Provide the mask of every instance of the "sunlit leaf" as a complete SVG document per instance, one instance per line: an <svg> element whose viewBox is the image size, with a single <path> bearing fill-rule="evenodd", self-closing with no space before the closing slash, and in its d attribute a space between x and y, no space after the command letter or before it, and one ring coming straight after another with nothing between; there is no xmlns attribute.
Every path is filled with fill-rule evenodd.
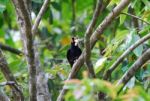
<svg viewBox="0 0 150 101"><path fill-rule="evenodd" d="M108 6L109 7L113 5L117 4L121 1L119 0L111 0L111 1Z"/></svg>
<svg viewBox="0 0 150 101"><path fill-rule="evenodd" d="M128 30L117 30L116 36L115 37L115 41L121 42L125 39L129 32Z"/></svg>
<svg viewBox="0 0 150 101"><path fill-rule="evenodd" d="M102 67L103 69L104 64L107 59L105 56L104 58L100 58L96 63L94 67L95 73L99 73L97 72L101 71Z"/></svg>
<svg viewBox="0 0 150 101"><path fill-rule="evenodd" d="M122 25L123 24L125 20L127 15L121 14L120 17L120 25ZM128 7L127 7L121 12L126 13L127 13L128 9Z"/></svg>
<svg viewBox="0 0 150 101"><path fill-rule="evenodd" d="M144 19L145 21L145 19L150 17L150 10L146 11L145 11L142 17Z"/></svg>
<svg viewBox="0 0 150 101"><path fill-rule="evenodd" d="M132 9L138 1L139 0L134 0L131 4Z"/></svg>

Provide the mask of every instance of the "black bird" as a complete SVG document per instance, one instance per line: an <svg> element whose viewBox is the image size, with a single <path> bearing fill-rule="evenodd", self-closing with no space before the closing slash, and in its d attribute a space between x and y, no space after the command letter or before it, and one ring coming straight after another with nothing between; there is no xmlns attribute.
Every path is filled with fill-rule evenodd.
<svg viewBox="0 0 150 101"><path fill-rule="evenodd" d="M68 50L67 53L67 59L71 66L71 68L77 59L78 59L82 52L80 48L79 49L77 39L73 38L72 37L71 46Z"/></svg>

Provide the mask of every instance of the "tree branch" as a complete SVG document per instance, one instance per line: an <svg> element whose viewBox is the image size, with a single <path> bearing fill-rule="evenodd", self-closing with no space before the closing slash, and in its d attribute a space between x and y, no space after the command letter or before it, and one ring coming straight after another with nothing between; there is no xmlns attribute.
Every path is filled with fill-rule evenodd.
<svg viewBox="0 0 150 101"><path fill-rule="evenodd" d="M1 90L0 93L0 99L3 101L9 101L11 100L7 97L9 96L6 96Z"/></svg>
<svg viewBox="0 0 150 101"><path fill-rule="evenodd" d="M85 33L85 39L84 43L85 47L85 63L88 69L90 76L94 77L95 79L96 76L94 72L92 61L90 60L91 56L91 50L90 46L91 48L90 42L90 38L92 34L92 32L96 24L96 22L99 16L100 11L102 11L101 8L103 3L102 2L104 1L100 0L97 0L97 5L95 10L94 13L93 17Z"/></svg>
<svg viewBox="0 0 150 101"><path fill-rule="evenodd" d="M35 34L37 30L42 17L46 11L46 10L48 7L50 0L45 0L37 16L35 20L35 22L32 28L32 30L33 36Z"/></svg>
<svg viewBox="0 0 150 101"><path fill-rule="evenodd" d="M137 60L130 68L122 77L118 82L116 85L117 86L121 84L123 84L123 85L120 91L119 92L121 91L124 86L125 84L126 86L126 84L134 75L137 70L145 63L150 59L150 49L149 49L145 52L144 53L144 54L137 59Z"/></svg>
<svg viewBox="0 0 150 101"><path fill-rule="evenodd" d="M4 82L0 83L0 86L10 85L14 85L16 83L13 81L6 81L8 82Z"/></svg>
<svg viewBox="0 0 150 101"><path fill-rule="evenodd" d="M103 32L114 19L114 18L118 16L125 7L128 6L128 5L130 1L131 0L122 0L119 5L117 5L114 9L103 21L97 28L93 34L92 35L90 39L91 49L93 48L97 41L99 37L99 34L100 36ZM70 73L68 77L68 80L74 77L75 77L75 76L77 72L83 64L84 62L84 58L85 50L84 50L81 55L78 59L74 64Z"/></svg>
<svg viewBox="0 0 150 101"><path fill-rule="evenodd" d="M0 68L3 74L8 82L10 81L14 81L12 82L16 83L9 86L11 87L16 101L24 101L24 97L22 92L19 88L14 76L13 75L9 68L7 63L3 55L1 49L0 52Z"/></svg>
<svg viewBox="0 0 150 101"><path fill-rule="evenodd" d="M45 1L35 21L35 23L32 28L30 12L28 8L28 4L30 4L30 0L12 0L14 5L15 6L18 18L18 21L20 25L20 30L22 35L22 39L24 47L27 60L28 64L29 75L29 85L30 101L50 101L50 95L47 89L48 88L47 83L48 82L44 79L42 79L46 77L40 73L42 73L42 71L40 71L40 62L38 56L36 47L34 47L34 44L33 35L35 35L37 29L40 22L41 18L45 12L50 0L45 0ZM42 80L41 79L44 81L44 80L46 81L41 83L43 84L36 84L38 83Z"/></svg>
<svg viewBox="0 0 150 101"><path fill-rule="evenodd" d="M139 17L132 14L122 12L121 14L127 15L137 19L142 21L143 22L144 22L149 25L150 25L150 23L146 21Z"/></svg>
<svg viewBox="0 0 150 101"><path fill-rule="evenodd" d="M49 92L48 83L48 77L47 79L45 72L44 74L44 70L43 72L41 66L39 59L40 61L39 56L39 54L37 50L38 50L35 46L35 63L37 70L37 74L36 72L37 78L37 101L51 101L51 96Z"/></svg>
<svg viewBox="0 0 150 101"><path fill-rule="evenodd" d="M135 27L137 31L135 32L139 33L140 29L139 31L139 24L138 20L140 20L134 17L133 16L131 20L133 23L134 29ZM129 10L129 12L133 15L135 15L135 13L134 9L130 7Z"/></svg>
<svg viewBox="0 0 150 101"><path fill-rule="evenodd" d="M103 21L97 28L95 31L92 35L90 39L91 49L93 48L97 41L99 37L103 32L110 24L115 18L115 16L116 18L127 5L128 7L128 5L130 1L131 0L122 0L113 10ZM85 50L84 50L81 55L78 59L74 64L70 73L67 80L69 80L75 76L78 71L84 63L84 60ZM57 99L57 101L62 101L63 95L64 95L66 90L64 86L63 88Z"/></svg>
<svg viewBox="0 0 150 101"><path fill-rule="evenodd" d="M34 50L35 54L35 63L37 70L36 72L37 76L37 101L51 101L51 96L49 92L47 83L48 81L47 76L46 78L45 74L41 69L41 65L39 59L39 55L37 50L38 50L36 46ZM35 35L37 30L38 30L38 27L42 17L46 11L46 9L47 9L50 2L50 0L45 0L39 12L39 14L38 14L34 24L32 28L32 34Z"/></svg>
<svg viewBox="0 0 150 101"><path fill-rule="evenodd" d="M76 32L75 24L76 22L76 0L71 0L72 12L72 18L71 22L72 32L73 37L74 36Z"/></svg>
<svg viewBox="0 0 150 101"><path fill-rule="evenodd" d="M117 62L114 62L110 68L105 72L107 73L105 73L103 78L105 79L103 80L106 80L110 77L112 73L117 67L124 59L125 57L137 47L149 39L150 39L150 33L148 34L142 38L138 40L135 44L131 45L120 57L115 61Z"/></svg>
<svg viewBox="0 0 150 101"><path fill-rule="evenodd" d="M13 3L15 7L16 13L17 11L18 21L20 25L20 30L22 35L22 39L25 51L26 57L28 64L29 76L30 74L29 79L29 89L30 101L37 101L37 97L36 94L37 96L36 81L36 67L34 62L35 60L35 56L34 58L35 54L34 51L32 31L31 32L32 27L30 15L28 11L29 11L26 6L28 5L22 0L12 0Z"/></svg>
<svg viewBox="0 0 150 101"><path fill-rule="evenodd" d="M0 48L3 50L5 50L18 55L22 55L23 53L23 52L17 49L11 47L7 45L5 45L1 43L0 44Z"/></svg>

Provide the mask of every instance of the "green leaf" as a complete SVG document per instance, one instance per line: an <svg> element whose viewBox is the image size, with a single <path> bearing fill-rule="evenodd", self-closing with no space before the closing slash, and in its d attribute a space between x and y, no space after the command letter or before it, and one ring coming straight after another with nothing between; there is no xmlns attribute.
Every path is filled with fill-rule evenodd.
<svg viewBox="0 0 150 101"><path fill-rule="evenodd" d="M150 4L149 0L142 0L145 5L145 10L150 10Z"/></svg>
<svg viewBox="0 0 150 101"><path fill-rule="evenodd" d="M138 70L135 74L136 79L140 81L144 80L143 79L144 74L144 70L143 69L139 69L141 70Z"/></svg>
<svg viewBox="0 0 150 101"><path fill-rule="evenodd" d="M119 0L111 0L111 1L108 6L109 7L119 3L121 1Z"/></svg>
<svg viewBox="0 0 150 101"><path fill-rule="evenodd" d="M0 0L0 4L3 3L1 4L6 4L10 1L8 0Z"/></svg>
<svg viewBox="0 0 150 101"><path fill-rule="evenodd" d="M60 3L55 2L51 2L51 4L57 11L61 11L61 7Z"/></svg>
<svg viewBox="0 0 150 101"><path fill-rule="evenodd" d="M126 37L129 31L127 30L117 30L116 36L115 37L115 41L119 41L119 42L123 41Z"/></svg>
<svg viewBox="0 0 150 101"><path fill-rule="evenodd" d="M138 57L141 56L141 55L143 51L143 45L141 43L141 45L137 47L137 48L133 50L134 54ZM140 39L139 35L134 34L132 35L132 39L131 43L133 44L138 40Z"/></svg>
<svg viewBox="0 0 150 101"><path fill-rule="evenodd" d="M133 9L135 5L138 1L139 0L134 0L134 2L131 2L131 6Z"/></svg>
<svg viewBox="0 0 150 101"><path fill-rule="evenodd" d="M3 38L5 36L5 32L1 29L0 30L0 38ZM1 21L1 20L0 19L0 21Z"/></svg>
<svg viewBox="0 0 150 101"><path fill-rule="evenodd" d="M128 37L126 41L126 48L127 48L132 45L137 41L140 39L139 35L136 34L136 30L134 28L131 32L130 30L130 35ZM143 51L143 45L141 44L140 46L136 47L133 51L133 52L137 57L141 56L141 55Z"/></svg>
<svg viewBox="0 0 150 101"><path fill-rule="evenodd" d="M2 4L0 4L0 13L4 13L3 12L6 8L6 6Z"/></svg>
<svg viewBox="0 0 150 101"><path fill-rule="evenodd" d="M128 69L128 62L129 61L125 60L122 62L122 66L121 70L124 72L126 72Z"/></svg>
<svg viewBox="0 0 150 101"><path fill-rule="evenodd" d="M131 3L131 7L134 8L135 13L138 15L142 13L142 8L143 10L142 4L142 0L133 0L135 1Z"/></svg>
<svg viewBox="0 0 150 101"><path fill-rule="evenodd" d="M15 45L15 44L11 35L7 33L6 35L5 33L5 43L12 46L13 48Z"/></svg>
<svg viewBox="0 0 150 101"><path fill-rule="evenodd" d="M3 26L4 22L2 16L0 16L0 28ZM1 28L0 31L2 30ZM1 33L0 35L1 37ZM2 33L2 35L3 35L3 34Z"/></svg>
<svg viewBox="0 0 150 101"><path fill-rule="evenodd" d="M113 86L110 82L102 81L104 80L95 79L93 80L92 80L94 84L96 89L95 90L104 92L105 93L109 95L110 96L112 97L110 98L115 98L117 93L117 90L114 85Z"/></svg>
<svg viewBox="0 0 150 101"><path fill-rule="evenodd" d="M51 9L50 8L49 15L49 23L52 24L53 24L53 14Z"/></svg>
<svg viewBox="0 0 150 101"><path fill-rule="evenodd" d="M122 25L123 24L125 20L127 15L124 14L120 14L120 25ZM128 7L127 7L121 12L126 13L127 13L128 9Z"/></svg>
<svg viewBox="0 0 150 101"><path fill-rule="evenodd" d="M142 36L147 34L147 32L148 34L150 30L150 26L144 26L142 30L141 29L139 33L141 34L139 35L143 35Z"/></svg>
<svg viewBox="0 0 150 101"><path fill-rule="evenodd" d="M135 77L132 77L128 83L127 82L126 87L130 88L130 89L134 87L135 83Z"/></svg>
<svg viewBox="0 0 150 101"><path fill-rule="evenodd" d="M43 3L43 0L31 0L36 3L41 3L39 4Z"/></svg>
<svg viewBox="0 0 150 101"><path fill-rule="evenodd" d="M100 72L104 66L104 64L107 59L105 56L104 58L100 58L96 63L94 68L95 72L96 73Z"/></svg>

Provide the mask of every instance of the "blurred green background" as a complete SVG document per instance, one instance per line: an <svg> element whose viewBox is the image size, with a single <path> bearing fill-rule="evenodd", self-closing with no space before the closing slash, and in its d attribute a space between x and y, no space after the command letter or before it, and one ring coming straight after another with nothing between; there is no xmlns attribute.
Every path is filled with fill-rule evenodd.
<svg viewBox="0 0 150 101"><path fill-rule="evenodd" d="M90 79L85 76L82 76L82 72L87 70L83 65L78 76L80 80L76 81L72 81L68 85L69 92L65 96L66 101L96 101L95 92L100 91L100 90L108 94L113 100L122 101L126 101L130 100L135 101L150 101L149 93L150 95L150 67L149 63L145 64L136 74L124 88L121 94L117 96L117 88L115 88L115 84L120 77L124 74L135 61L141 55L145 49L149 48L150 42L148 41L141 45L132 52L126 58L116 71L112 75L110 82L102 81L102 76L105 70L107 70L112 64L127 48L133 44L139 39L150 32L150 25L145 24L141 21L138 21L139 29L137 30L134 25L133 18L122 14L116 18L110 26L106 29L101 37L101 40L98 41L92 51L92 55L91 59L93 63L96 74L99 79ZM67 50L70 46L71 37L77 37L80 39L84 39L84 36L86 29L92 18L94 10L96 6L96 0L52 0L49 6L40 23L38 32L36 36L35 44L38 48L40 60L42 67L45 72L48 79L49 90L52 95L52 100L55 101L59 93L62 88L63 81L66 80L71 68L67 61L66 56ZM0 43L3 44L8 45L21 51L23 51L23 47L20 33L16 15L14 7L10 0L0 0ZM24 55L20 56L11 53L7 51L3 51L3 52L11 70L19 83L27 100L29 95L28 90L28 73L26 61ZM150 4L149 0L132 0L129 8L128 6L123 12L130 12L132 8L134 10L134 14L138 16L144 20L150 23ZM121 0L111 0L110 4L106 8L99 17L96 26L98 26L101 22L112 10ZM43 0L32 0L32 7L31 14L33 23L43 3ZM9 86L0 86L0 90L4 91L9 97L12 97ZM0 82L6 81L1 72L0 74ZM81 42L80 47L83 51L83 42Z"/></svg>

